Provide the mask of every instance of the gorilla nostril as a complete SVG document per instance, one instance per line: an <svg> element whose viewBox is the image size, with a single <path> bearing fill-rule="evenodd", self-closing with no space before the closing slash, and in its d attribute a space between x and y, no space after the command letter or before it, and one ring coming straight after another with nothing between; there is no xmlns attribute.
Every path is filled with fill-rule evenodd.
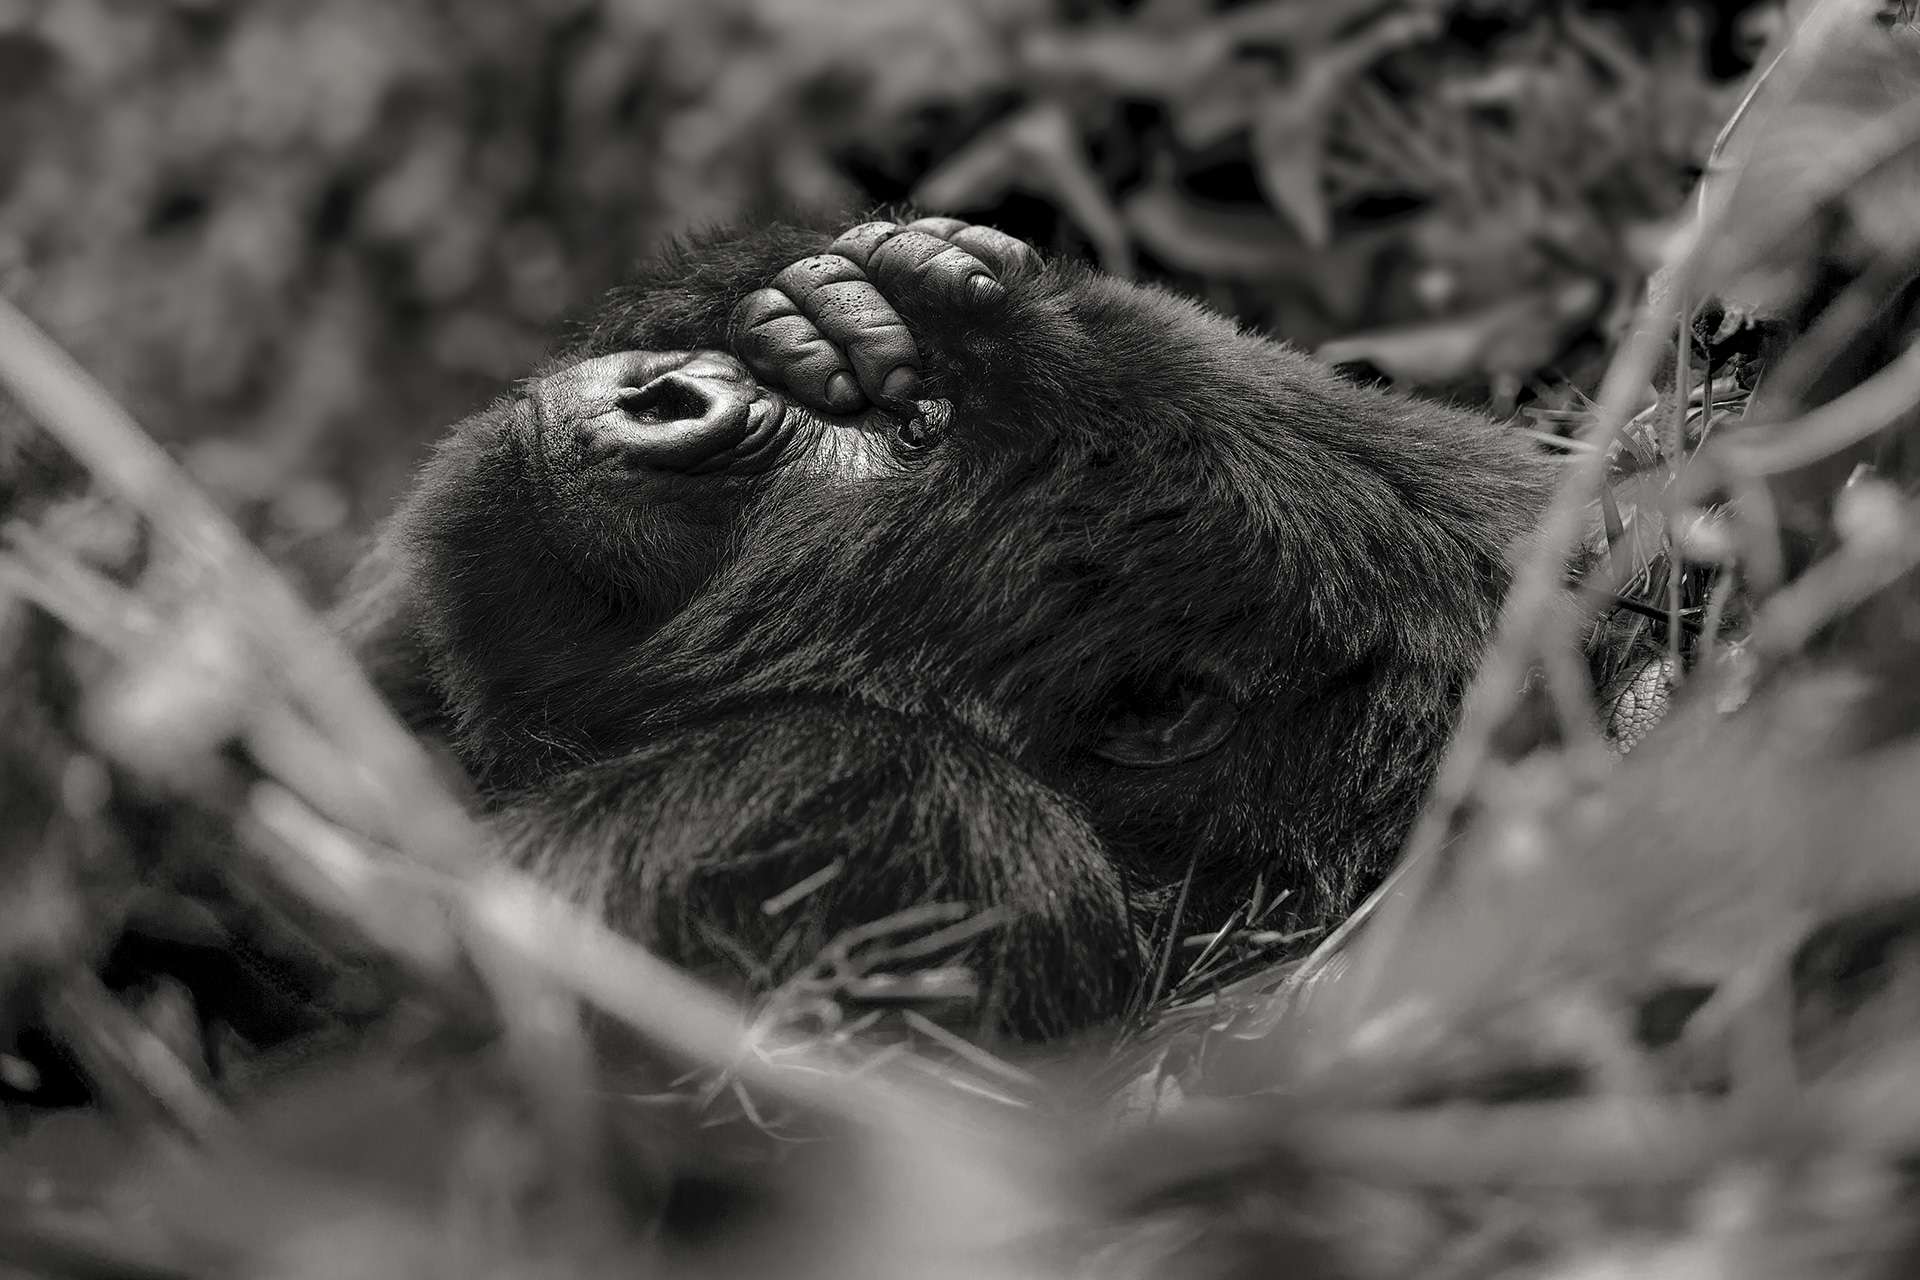
<svg viewBox="0 0 1920 1280"><path fill-rule="evenodd" d="M628 467L687 472L712 470L724 463L766 414L754 415L759 388L748 382L705 372L688 365L649 379L642 385L617 385L602 391L593 418L576 428L576 440L588 461L619 459Z"/></svg>
<svg viewBox="0 0 1920 1280"><path fill-rule="evenodd" d="M630 416L661 422L702 419L710 408L709 400L697 384L673 375L666 375L655 379L643 386L622 388L615 396L616 404Z"/></svg>

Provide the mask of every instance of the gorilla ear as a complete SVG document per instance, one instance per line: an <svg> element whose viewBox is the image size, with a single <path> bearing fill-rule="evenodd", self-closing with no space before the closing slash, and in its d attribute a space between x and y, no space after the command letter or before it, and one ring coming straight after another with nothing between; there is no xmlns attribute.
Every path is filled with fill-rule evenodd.
<svg viewBox="0 0 1920 1280"><path fill-rule="evenodd" d="M1150 693L1132 693L1122 697L1101 727L1092 754L1110 763L1128 768L1156 768L1182 763L1204 756L1219 747L1237 726L1238 710L1224 695L1196 683L1182 682Z"/></svg>

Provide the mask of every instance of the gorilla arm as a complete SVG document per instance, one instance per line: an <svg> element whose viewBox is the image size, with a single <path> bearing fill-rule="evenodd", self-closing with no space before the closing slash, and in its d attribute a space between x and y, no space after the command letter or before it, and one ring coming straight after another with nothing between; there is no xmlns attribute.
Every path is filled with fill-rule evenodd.
<svg viewBox="0 0 1920 1280"><path fill-rule="evenodd" d="M1141 966L1118 876L1068 802L962 731L931 718L902 716L852 702L820 699L706 717L621 758L580 769L506 803L490 820L509 858L602 912L609 923L690 967L761 991L805 969L842 933L914 906L941 903L1005 915L973 939L967 959L983 990L976 1013L981 1027L1044 1037L1089 1024L1121 1006ZM930 955L903 966L908 973L940 962ZM796 896L788 893L811 878L819 882Z"/></svg>

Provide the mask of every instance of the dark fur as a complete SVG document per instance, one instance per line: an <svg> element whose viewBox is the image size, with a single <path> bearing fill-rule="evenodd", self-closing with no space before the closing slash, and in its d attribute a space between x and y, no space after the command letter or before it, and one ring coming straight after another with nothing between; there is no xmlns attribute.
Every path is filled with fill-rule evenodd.
<svg viewBox="0 0 1920 1280"><path fill-rule="evenodd" d="M927 357L928 393L954 402L954 428L940 451L847 487L787 466L729 509L675 522L646 510L567 510L570 490L532 473L526 447L497 411L462 423L431 464L365 576L355 630L417 722L441 722L500 809L497 824L519 856L599 882L616 919L675 953L700 951L682 921L692 911L770 946L758 902L839 855L860 872L807 906L803 942L929 897L1003 901L1025 915L986 968L1013 979L1015 1024L1049 1032L1119 1008L1138 932L1195 864L1190 926L1219 919L1262 872L1309 916L1343 909L1385 867L1421 798L1505 586L1509 549L1529 529L1550 484L1550 465L1476 417L1348 384L1309 359L1179 297L1068 265L1035 263L985 321L902 310ZM640 284L613 293L572 354L722 345L732 302L827 237L781 228L670 258ZM1198 683L1229 695L1242 711L1232 738L1205 758L1160 770L1121 769L1090 753L1104 723L1140 691Z"/></svg>

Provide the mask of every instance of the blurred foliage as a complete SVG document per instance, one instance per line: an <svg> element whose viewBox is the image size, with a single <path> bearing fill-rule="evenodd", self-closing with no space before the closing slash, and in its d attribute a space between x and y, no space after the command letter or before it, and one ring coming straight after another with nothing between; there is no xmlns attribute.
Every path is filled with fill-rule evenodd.
<svg viewBox="0 0 1920 1280"><path fill-rule="evenodd" d="M429 432L533 360L553 325L659 234L769 206L919 197L1141 275L1161 275L1377 374L1520 404L1570 458L1570 485L1526 571L1402 879L1305 962L1274 964L1258 927L1199 938L1153 1027L1055 1063L1007 1064L949 1037L937 1058L701 1003L645 954L464 858L476 840L418 759L388 768L393 727L324 680L329 644L177 490L116 475L138 511L69 498L5 529L0 595L0 831L36 833L0 854L0 1269L69 1276L779 1274L798 1275L1911 1276L1920 1145L1920 867L1913 852L1920 745L1920 486L1914 182L1920 167L1920 39L1910 6L1852 0L1746 5L1140 1L1132 6L720 0L695 8L579 3L480 6L0 1L4 285L80 351L280 553L320 572ZM1582 640L1561 588L1576 548L1601 616L1624 610L1667 658L1620 671L1599 706L1556 665ZM1726 117L1692 237L1632 333L1612 331ZM43 488L62 467L0 433L0 504ZM1757 29L1793 20L1749 100L1725 84ZM1543 667L1558 734L1524 736L1527 667ZM307 1071L235 1050L306 1035ZM608 1046L635 1051L643 1083L598 1074ZM1619 346L1603 393L1582 354ZM10 383L35 363L0 345ZM1611 757L1595 721L1638 749Z"/></svg>
<svg viewBox="0 0 1920 1280"><path fill-rule="evenodd" d="M47 324L168 440L188 447L193 469L233 505L262 508L261 531L295 538L329 532L351 517L349 498L382 509L425 439L532 364L562 321L663 235L758 208L849 204L861 194L829 161L830 150L862 135L883 147L890 126L928 102L965 100L990 91L999 66L985 16L931 3L592 4L568 0L484 8L429 0L133 4L96 0L0 4L0 287Z"/></svg>
<svg viewBox="0 0 1920 1280"><path fill-rule="evenodd" d="M0 0L0 286L105 379L275 553L324 584L338 575L353 533L387 505L428 438L530 367L562 323L660 239L707 222L908 199L969 215L1120 271L1166 277L1237 314L1381 375L1510 403L1544 373L1564 388L1590 377L1610 308L1630 295L1728 103L1723 83L1776 6L1498 0L1142 0L1137 4L1028 0L535 0L504 7L425 0Z"/></svg>

